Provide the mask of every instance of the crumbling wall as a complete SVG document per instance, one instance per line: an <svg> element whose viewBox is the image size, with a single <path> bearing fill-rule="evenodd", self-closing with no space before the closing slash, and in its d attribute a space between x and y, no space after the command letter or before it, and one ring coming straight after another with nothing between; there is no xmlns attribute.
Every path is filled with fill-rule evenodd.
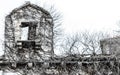
<svg viewBox="0 0 120 75"><path fill-rule="evenodd" d="M42 58L46 59L44 58L48 59L49 56L50 58L53 53L53 47L52 49L53 42L52 44L53 40L53 25L52 21L47 20L50 19L48 18L52 19L51 15L47 11L40 7L37 7L39 6L32 4L28 3L20 7L15 9L6 17L5 24L5 54L7 58L10 58L8 59L12 61L16 60L19 61L18 57L19 58L25 58L27 59L28 57L35 58L41 60ZM22 56L17 56L17 49L18 49L16 45L18 40L19 41L21 41L19 40L24 41L34 40L37 45L38 43L40 48L37 51L36 49L36 53L31 51L29 50L26 52L22 54L20 55ZM32 31L34 27L31 27L29 26L29 34L27 35L26 36L30 35L29 36L29 38L26 40L21 40L21 35L25 33L22 33L22 26L21 28L22 23L30 23L29 25L33 25L31 24L36 23L36 28L33 33L33 31ZM30 55L32 56L26 54L30 53L33 53ZM30 37L35 36L34 37L34 39ZM30 32L30 28L31 28L31 30L32 32Z"/></svg>

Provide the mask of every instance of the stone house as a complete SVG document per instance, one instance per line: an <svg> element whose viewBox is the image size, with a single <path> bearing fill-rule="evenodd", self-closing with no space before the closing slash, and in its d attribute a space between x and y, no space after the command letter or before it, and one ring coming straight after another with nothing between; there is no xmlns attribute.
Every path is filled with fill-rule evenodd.
<svg viewBox="0 0 120 75"><path fill-rule="evenodd" d="M27 3L18 8L14 9L10 14L6 16L5 21L5 54L6 58L12 61L16 60L17 61L21 60L22 61L26 60L27 61L31 59L38 60L45 59L49 59L53 54L54 53L53 48L53 23L52 18L49 12L44 9L43 8L36 5L32 4L29 2L27 2Z"/></svg>

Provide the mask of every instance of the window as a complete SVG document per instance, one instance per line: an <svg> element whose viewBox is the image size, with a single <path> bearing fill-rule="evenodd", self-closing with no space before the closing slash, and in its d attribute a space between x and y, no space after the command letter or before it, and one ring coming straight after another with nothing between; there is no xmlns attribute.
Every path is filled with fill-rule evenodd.
<svg viewBox="0 0 120 75"><path fill-rule="evenodd" d="M35 40L36 32L37 23L35 22L22 22L20 28L21 26L21 40Z"/></svg>
<svg viewBox="0 0 120 75"><path fill-rule="evenodd" d="M21 40L28 40L28 31L29 27L25 27L21 28Z"/></svg>

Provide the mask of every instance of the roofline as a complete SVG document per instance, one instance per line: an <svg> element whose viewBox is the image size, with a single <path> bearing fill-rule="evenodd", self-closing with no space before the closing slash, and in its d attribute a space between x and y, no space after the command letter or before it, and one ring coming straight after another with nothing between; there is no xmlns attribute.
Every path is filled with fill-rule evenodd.
<svg viewBox="0 0 120 75"><path fill-rule="evenodd" d="M21 6L17 8L13 9L9 15L11 15L15 13L17 11L25 7L30 6L38 10L40 10L44 13L51 16L49 12L41 7L37 5L33 4L32 4L29 2L26 3Z"/></svg>

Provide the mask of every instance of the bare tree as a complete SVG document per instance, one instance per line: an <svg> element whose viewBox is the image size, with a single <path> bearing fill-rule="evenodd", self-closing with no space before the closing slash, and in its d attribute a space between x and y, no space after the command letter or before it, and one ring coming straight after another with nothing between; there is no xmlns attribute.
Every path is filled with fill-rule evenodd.
<svg viewBox="0 0 120 75"><path fill-rule="evenodd" d="M97 54L101 53L100 42L100 40L105 38L109 36L110 35L106 34L98 32L99 33L95 32L96 33L83 32L85 33L81 33L80 36L81 40L80 41L83 52L82 50L82 54L87 53L93 53L91 54L97 53Z"/></svg>
<svg viewBox="0 0 120 75"><path fill-rule="evenodd" d="M72 35L74 36L70 36L64 37L66 38L62 40L64 41L62 41L60 46L61 46L62 51L65 51L62 53L65 53L67 55L76 54L74 53L78 52L80 45L79 46L80 41L79 40L79 36L77 35Z"/></svg>
<svg viewBox="0 0 120 75"><path fill-rule="evenodd" d="M62 13L56 9L54 5L48 6L50 5L44 5L43 9L44 7L51 15L53 19L53 45L54 47L52 48L56 48L59 42L60 39L61 41L61 36L63 33L62 34L63 30L61 26L62 26Z"/></svg>
<svg viewBox="0 0 120 75"><path fill-rule="evenodd" d="M82 54L100 54L101 52L100 44L100 40L105 38L109 36L108 34L100 33L101 32L97 33L98 32L94 33L86 32L81 32L83 33L79 33L72 36L67 36L63 41L61 45L61 46L64 52L65 51L68 55L77 53Z"/></svg>

